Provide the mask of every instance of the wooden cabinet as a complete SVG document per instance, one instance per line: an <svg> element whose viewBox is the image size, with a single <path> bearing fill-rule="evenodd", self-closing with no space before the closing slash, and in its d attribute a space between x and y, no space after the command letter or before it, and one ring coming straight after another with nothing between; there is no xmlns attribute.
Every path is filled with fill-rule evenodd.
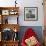
<svg viewBox="0 0 46 46"><path fill-rule="evenodd" d="M2 33L0 35L1 35L1 38L0 39L2 40L0 41L0 46L18 46L18 41L19 39L16 40L16 38L15 37L19 37L17 36L18 35L18 31L19 31L18 17L19 17L19 7L0 7L0 32ZM2 37L2 35L4 35L5 36L5 39L4 39L4 37ZM11 39L9 39L9 35L11 35L10 37L11 37ZM5 35L7 35L8 36L8 38L6 38L6 36ZM4 35L5 32L7 33ZM9 17L12 17L12 18L9 18ZM12 32L12 34L10 34ZM9 40L7 41L7 39ZM14 23L13 22L14 22ZM6 40L5 39L6 39Z"/></svg>

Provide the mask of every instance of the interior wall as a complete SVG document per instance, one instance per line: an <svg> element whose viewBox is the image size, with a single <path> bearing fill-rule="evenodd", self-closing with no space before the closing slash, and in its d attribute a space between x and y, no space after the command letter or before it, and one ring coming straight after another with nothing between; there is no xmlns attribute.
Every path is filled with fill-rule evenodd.
<svg viewBox="0 0 46 46"><path fill-rule="evenodd" d="M44 18L43 11L43 5L42 4L43 0L32 0L34 1L30 0L20 0L22 1L18 0L17 1L18 4L16 5L19 6L19 16L20 14L19 18L19 22L20 26L44 26L44 21L43 23ZM38 7L38 21L24 21L24 7ZM6 6L4 7L8 7L12 6L10 7L15 6L15 2L14 1L16 0L8 0L10 1L6 0L0 0L0 6L2 7ZM12 18L12 17L11 16L11 18ZM9 20L10 20L10 19L9 18ZM14 22L14 21L13 20L13 22Z"/></svg>
<svg viewBox="0 0 46 46"><path fill-rule="evenodd" d="M43 20L44 21L43 9L43 5L42 4L43 0L32 0L34 1L30 0L24 0L24 6L23 4L21 8L20 11L21 9L20 13L19 24L22 26L43 26L44 24ZM38 7L38 21L24 21L24 7ZM20 20L20 18L21 18L21 19Z"/></svg>

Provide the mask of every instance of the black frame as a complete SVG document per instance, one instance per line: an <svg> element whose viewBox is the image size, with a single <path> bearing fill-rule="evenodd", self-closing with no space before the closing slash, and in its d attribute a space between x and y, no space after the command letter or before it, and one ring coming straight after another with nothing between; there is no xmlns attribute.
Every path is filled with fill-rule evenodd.
<svg viewBox="0 0 46 46"><path fill-rule="evenodd" d="M29 7L24 7L24 21L38 21L38 7ZM25 17L25 9L28 8L34 8L35 9L36 8L36 12L37 10L36 15L37 13L37 18L34 20L26 20Z"/></svg>

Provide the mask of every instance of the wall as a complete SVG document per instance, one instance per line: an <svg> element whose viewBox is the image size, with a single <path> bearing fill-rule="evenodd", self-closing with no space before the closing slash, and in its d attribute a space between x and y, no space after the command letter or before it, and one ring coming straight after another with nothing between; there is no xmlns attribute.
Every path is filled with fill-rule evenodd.
<svg viewBox="0 0 46 46"><path fill-rule="evenodd" d="M43 12L43 8L42 4L43 0L32 0L34 1L30 0L20 0L22 1L18 0L17 1L18 5L16 5L20 7L19 14L20 15L19 18L19 22L20 26L43 26L44 22L43 24L43 17L44 19ZM24 21L24 7L38 7L38 21ZM15 6L15 5L14 1L16 0L8 0L10 1L6 0L0 0L0 6L5 7L3 6L7 7L11 6Z"/></svg>
<svg viewBox="0 0 46 46"><path fill-rule="evenodd" d="M19 19L21 24L19 25L24 26L43 26L43 16L44 18L43 13L43 8L42 4L43 0L32 0L34 1L30 0L24 0L24 5L25 6L23 7L22 8L23 4L21 7L20 16L20 18ZM24 7L29 7L38 7L38 21L24 21L24 11ZM21 17L21 21L20 19Z"/></svg>

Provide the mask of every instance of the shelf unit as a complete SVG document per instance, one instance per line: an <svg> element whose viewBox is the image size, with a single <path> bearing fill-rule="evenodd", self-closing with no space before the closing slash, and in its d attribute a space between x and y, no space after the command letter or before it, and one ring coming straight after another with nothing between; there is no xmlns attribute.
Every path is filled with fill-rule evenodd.
<svg viewBox="0 0 46 46"><path fill-rule="evenodd" d="M2 40L2 33L4 29L8 29L6 30L10 29L14 32L17 33L19 30L18 18L19 16L19 7L0 7L0 28L1 36L0 40L1 38L0 45L1 46L18 46L18 40L14 39L16 40L11 40L5 41L7 40ZM9 17L14 17L16 18L16 20L13 18L13 20L10 20L13 21L14 20L15 23L12 24L12 22L11 23L10 25L8 21L10 21L9 19ZM5 32L5 31L4 30L4 32ZM4 34L3 33L3 35L4 35ZM16 35L17 35L17 34L16 33Z"/></svg>
<svg viewBox="0 0 46 46"><path fill-rule="evenodd" d="M19 11L18 13L19 9L19 7L0 7L0 14L1 20L1 24L3 24L3 17L5 20L5 17L12 16L17 16L17 24L18 22ZM7 20L8 21L7 19L9 18L6 18L5 22L6 20L5 24L7 22L8 24Z"/></svg>

